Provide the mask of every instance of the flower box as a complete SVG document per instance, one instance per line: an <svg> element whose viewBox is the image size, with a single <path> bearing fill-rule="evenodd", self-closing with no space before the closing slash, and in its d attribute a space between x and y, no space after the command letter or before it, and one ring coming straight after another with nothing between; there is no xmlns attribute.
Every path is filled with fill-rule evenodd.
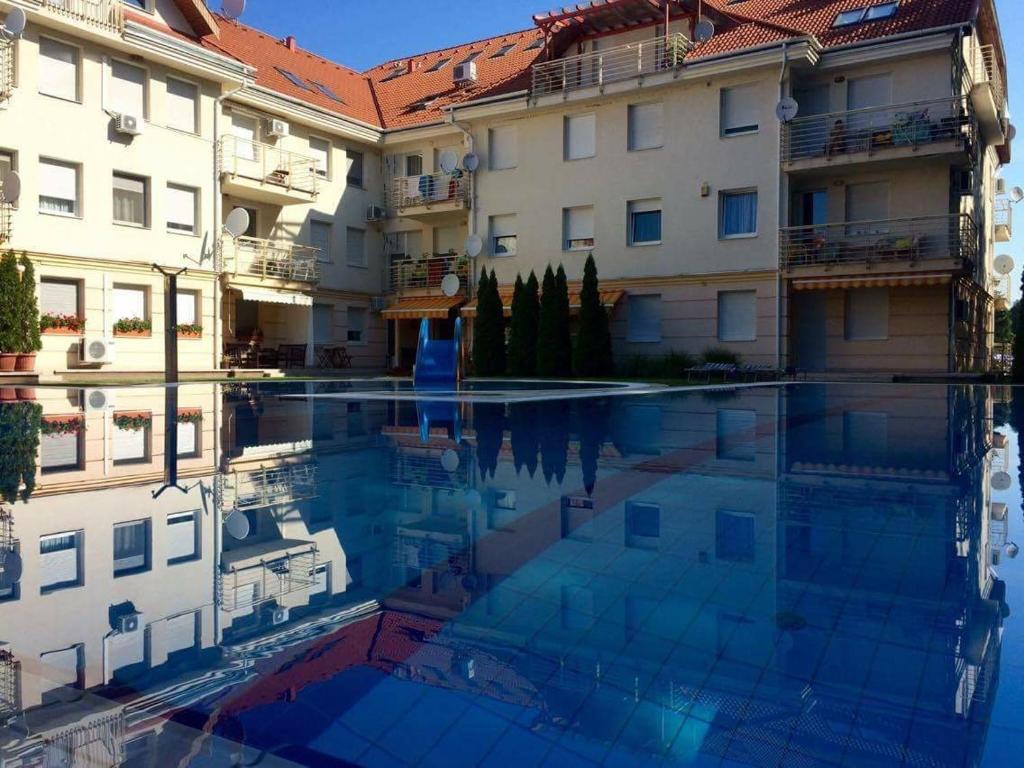
<svg viewBox="0 0 1024 768"><path fill-rule="evenodd" d="M40 329L43 334L50 335L80 335L84 333L85 322L83 318L73 314L67 315L45 313L40 316Z"/></svg>
<svg viewBox="0 0 1024 768"><path fill-rule="evenodd" d="M150 331L144 331L140 330L132 331L121 331L114 329L114 337L125 338L148 338L152 335Z"/></svg>
<svg viewBox="0 0 1024 768"><path fill-rule="evenodd" d="M202 338L203 326L196 324L179 324L176 329L177 333L177 338L182 339L198 339Z"/></svg>
<svg viewBox="0 0 1024 768"><path fill-rule="evenodd" d="M115 337L136 338L151 337L152 327L151 321L137 317L119 319L114 323L113 332Z"/></svg>
<svg viewBox="0 0 1024 768"><path fill-rule="evenodd" d="M113 414L113 423L116 428L126 431L138 431L150 428L152 425L152 413L140 411L138 412L121 412Z"/></svg>
<svg viewBox="0 0 1024 768"><path fill-rule="evenodd" d="M80 414L74 415L44 416L42 422L42 435L55 435L78 434L84 430L85 426L84 416Z"/></svg>
<svg viewBox="0 0 1024 768"><path fill-rule="evenodd" d="M43 335L56 336L80 336L84 334L84 329L60 328L52 327L50 328L42 329L41 331Z"/></svg>
<svg viewBox="0 0 1024 768"><path fill-rule="evenodd" d="M178 424L194 424L201 423L203 419L203 414L201 408L187 408L178 410L176 420Z"/></svg>

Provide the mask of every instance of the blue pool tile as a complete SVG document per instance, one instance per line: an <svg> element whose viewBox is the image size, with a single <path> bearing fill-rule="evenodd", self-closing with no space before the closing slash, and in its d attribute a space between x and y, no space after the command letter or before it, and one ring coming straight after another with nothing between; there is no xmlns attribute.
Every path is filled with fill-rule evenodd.
<svg viewBox="0 0 1024 768"><path fill-rule="evenodd" d="M508 766L523 766L523 768L532 768L542 764L546 755L553 749L552 743L540 738L529 731L518 726L514 726L505 732L496 742L480 764L486 768L508 768Z"/></svg>

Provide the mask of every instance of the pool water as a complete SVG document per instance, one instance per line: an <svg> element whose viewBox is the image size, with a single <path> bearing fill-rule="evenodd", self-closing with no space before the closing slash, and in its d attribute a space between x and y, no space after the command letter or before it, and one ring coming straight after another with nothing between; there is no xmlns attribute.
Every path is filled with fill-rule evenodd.
<svg viewBox="0 0 1024 768"><path fill-rule="evenodd" d="M1024 427L1024 390L965 386L812 384L580 397L489 401L338 398L338 384L262 383L106 390L106 408L81 390L39 389L0 405L0 552L18 552L20 579L0 578L0 766L90 765L521 766L1017 766L1024 743L1024 630L1014 609L1024 589L1024 558L1015 559L1022 512L1018 431Z"/></svg>

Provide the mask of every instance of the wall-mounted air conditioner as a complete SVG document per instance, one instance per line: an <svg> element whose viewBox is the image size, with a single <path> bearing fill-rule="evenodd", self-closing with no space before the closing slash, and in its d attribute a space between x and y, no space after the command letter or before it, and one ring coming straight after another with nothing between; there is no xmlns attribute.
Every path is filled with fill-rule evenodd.
<svg viewBox="0 0 1024 768"><path fill-rule="evenodd" d="M90 364L108 364L114 362L115 352L115 342L113 338L87 338L82 341L80 347L80 362Z"/></svg>
<svg viewBox="0 0 1024 768"><path fill-rule="evenodd" d="M272 119L268 121L267 132L268 136L276 138L282 138L290 135L290 127L287 121L279 119Z"/></svg>
<svg viewBox="0 0 1024 768"><path fill-rule="evenodd" d="M381 312L388 307L388 301L386 297L382 296L373 296L371 299L371 311L376 312Z"/></svg>
<svg viewBox="0 0 1024 768"><path fill-rule="evenodd" d="M456 84L462 84L477 81L477 70L475 61L456 65L453 69L453 79Z"/></svg>
<svg viewBox="0 0 1024 768"><path fill-rule="evenodd" d="M144 129L144 122L141 117L128 114L118 114L114 120L114 127L117 132L124 135L137 136L142 134Z"/></svg>
<svg viewBox="0 0 1024 768"><path fill-rule="evenodd" d="M114 390L102 389L83 389L82 406L86 412L97 412L111 410L115 407L116 401Z"/></svg>
<svg viewBox="0 0 1024 768"><path fill-rule="evenodd" d="M381 206L373 205L369 205L366 210L365 221L369 223L381 222L387 219L387 210Z"/></svg>
<svg viewBox="0 0 1024 768"><path fill-rule="evenodd" d="M140 614L135 612L131 612L120 616L118 620L118 629L121 634L133 634L139 632L142 626Z"/></svg>

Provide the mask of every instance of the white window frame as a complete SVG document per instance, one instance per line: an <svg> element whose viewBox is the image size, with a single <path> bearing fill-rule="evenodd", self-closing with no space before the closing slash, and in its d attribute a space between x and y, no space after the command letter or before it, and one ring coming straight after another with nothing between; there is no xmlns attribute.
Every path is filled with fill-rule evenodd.
<svg viewBox="0 0 1024 768"><path fill-rule="evenodd" d="M150 108L150 71L147 66L119 58L112 57L107 68L108 81L110 92L108 98L112 100L114 87L114 67L118 65L141 71L143 75L142 90L142 109L140 114L136 115L144 120L148 121ZM133 112L123 112L116 106L110 103L109 108L116 113L123 114L136 114Z"/></svg>
<svg viewBox="0 0 1024 768"><path fill-rule="evenodd" d="M597 115L593 112L586 112L563 116L563 158L565 162L589 159L597 156ZM573 127L574 121L590 120L592 127L592 134L591 138L592 147L589 154L574 154L573 149Z"/></svg>
<svg viewBox="0 0 1024 768"><path fill-rule="evenodd" d="M39 54L38 59L40 63L37 69L37 83L41 81L42 59L42 47L44 41L72 49L75 54L75 93L73 98L55 93L51 93L38 88L38 94L70 103L82 104L82 72L83 52L81 46L69 42L49 35L41 35L39 39Z"/></svg>
<svg viewBox="0 0 1024 768"><path fill-rule="evenodd" d="M39 300L39 310L41 314L46 314L50 311L44 306L42 299L42 284L52 284L69 285L74 287L76 295L76 304L77 308L74 314L80 319L84 317L83 308L84 284L82 279L58 277L57 276L44 275L40 277Z"/></svg>
<svg viewBox="0 0 1024 768"><path fill-rule="evenodd" d="M326 144L326 166L322 170L318 165L314 171L318 177L329 182L332 180L333 170L333 142L328 138L322 136L310 134L308 138L311 158L317 159L313 146L315 142L322 142Z"/></svg>
<svg viewBox="0 0 1024 768"><path fill-rule="evenodd" d="M627 245L631 247L639 247L659 245L663 242L664 234L663 228L664 224L664 217L663 202L661 198L651 198L647 199L635 200L627 202ZM660 218L661 237L656 240L634 240L634 216L637 214L657 212Z"/></svg>
<svg viewBox="0 0 1024 768"><path fill-rule="evenodd" d="M750 188L723 190L719 193L718 210L718 235L720 240L727 240L748 239L758 237L760 210L759 190L755 187ZM754 232L742 232L729 234L725 232L725 223L724 219L725 207L725 200L729 197L754 194L756 203L756 211Z"/></svg>
<svg viewBox="0 0 1024 768"><path fill-rule="evenodd" d="M115 170L112 174L111 179L112 186L112 222L117 225L143 229L149 229L151 220L152 196L151 182L150 178ZM143 222L139 222L117 219L117 208L113 201L113 196L116 189L114 182L119 177L127 181L142 182L143 188Z"/></svg>
<svg viewBox="0 0 1024 768"><path fill-rule="evenodd" d="M355 346L363 346L367 345L368 325L367 321L368 313L366 306L356 305L349 305L346 309L346 336L347 344ZM358 329L353 328L352 322L353 310L357 313L361 313L362 319L362 328ZM359 334L359 338L352 338L353 330L356 330Z"/></svg>
<svg viewBox="0 0 1024 768"><path fill-rule="evenodd" d="M490 252L492 257L503 258L517 255L518 249L518 218L515 213L494 215L489 216ZM508 240L511 239L511 248L500 253L498 249L499 240ZM511 226L500 226L505 223Z"/></svg>
<svg viewBox="0 0 1024 768"><path fill-rule="evenodd" d="M757 102L757 90L758 84L752 83L721 87L719 96L720 132L720 138L730 138L755 134L760 131L760 117L756 123L749 123L733 127L727 126L727 101L729 93L740 93L751 94L750 98Z"/></svg>
<svg viewBox="0 0 1024 768"><path fill-rule="evenodd" d="M168 75L165 79L165 118L167 115L166 105L170 97L170 83L173 81L190 86L195 89L195 100L193 106L193 127L191 130L172 125L165 119L166 128L190 135L201 135L202 130L201 109L201 86L195 81L175 75Z"/></svg>
<svg viewBox="0 0 1024 768"><path fill-rule="evenodd" d="M59 211L43 210L41 201L44 196L42 192L42 184L40 184L40 206L38 212L43 215L48 215L66 218L74 218L81 219L83 214L82 209L83 168L81 164L47 156L43 156L38 159L40 168L45 164L73 169L75 176L75 186L74 211L66 213ZM64 200L67 198L51 198L57 200Z"/></svg>
<svg viewBox="0 0 1024 768"><path fill-rule="evenodd" d="M596 227L596 214L594 205L563 207L562 244L562 250L567 252L592 250L596 244L596 239L594 231ZM571 234L579 234L571 232L570 222L574 211L590 211L591 229L589 237L570 237Z"/></svg>
<svg viewBox="0 0 1024 768"><path fill-rule="evenodd" d="M631 152L640 152L663 148L664 144L665 110L665 103L660 101L631 104L627 105L627 149ZM636 117L649 108L657 108L660 112L656 141L653 143L637 144Z"/></svg>
<svg viewBox="0 0 1024 768"><path fill-rule="evenodd" d="M192 193L193 197L193 225L191 231L185 229L172 227L169 212L165 217L165 225L167 233L189 236L198 236L201 229L200 225L201 205L201 192L199 188L172 182L167 182L166 189L168 192L172 190L179 192ZM169 210L169 206L165 206L165 211ZM165 199L165 201L169 198L169 194Z"/></svg>
<svg viewBox="0 0 1024 768"><path fill-rule="evenodd" d="M116 308L116 295L117 291L136 291L142 293L144 304L144 314L139 318L143 320L151 320L152 306L150 286L139 284L130 284L114 283L111 288L112 294L111 316L114 323L122 319L131 319L138 316L134 315L127 317L120 316Z"/></svg>
<svg viewBox="0 0 1024 768"><path fill-rule="evenodd" d="M177 300L179 301L177 320L179 325L184 323L193 324L201 324L202 315L201 311L202 301L202 295L201 290L192 288L180 288L177 292ZM192 321L183 320L180 313L180 300L191 295L192 299Z"/></svg>
<svg viewBox="0 0 1024 768"><path fill-rule="evenodd" d="M166 521L166 525L169 529L171 525L184 524L178 521L183 521L187 519L191 520L193 532L194 544L193 553L187 556L173 557L167 557L167 565L172 566L196 561L201 559L201 538L200 534L201 518L201 513L197 510L178 512L168 514Z"/></svg>

